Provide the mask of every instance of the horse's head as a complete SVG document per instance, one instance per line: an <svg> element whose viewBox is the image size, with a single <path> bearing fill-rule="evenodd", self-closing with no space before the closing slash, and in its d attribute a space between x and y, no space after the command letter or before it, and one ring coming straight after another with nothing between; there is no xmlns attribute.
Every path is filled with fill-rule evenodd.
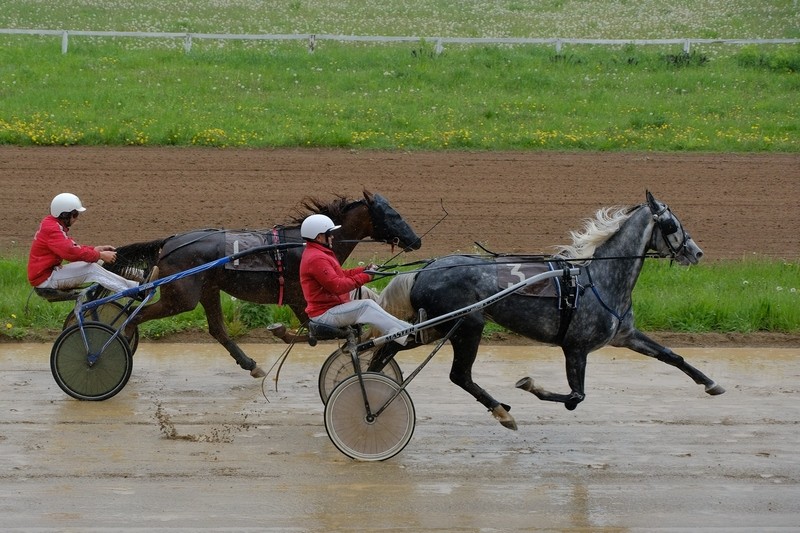
<svg viewBox="0 0 800 533"><path fill-rule="evenodd" d="M667 205L658 200L647 190L647 203L655 224L650 245L661 257L669 257L684 265L697 264L703 256L703 251L694 241L678 219L671 211Z"/></svg>
<svg viewBox="0 0 800 533"><path fill-rule="evenodd" d="M395 209L389 203L386 199L378 194L373 194L365 190L363 194L368 207L373 229L372 237L376 240L399 246L406 251L415 250L421 248L421 239Z"/></svg>

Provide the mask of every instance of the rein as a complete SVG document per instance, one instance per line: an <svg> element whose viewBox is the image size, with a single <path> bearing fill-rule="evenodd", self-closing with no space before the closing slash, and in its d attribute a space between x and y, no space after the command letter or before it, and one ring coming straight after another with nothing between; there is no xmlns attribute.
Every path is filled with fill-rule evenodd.
<svg viewBox="0 0 800 533"><path fill-rule="evenodd" d="M507 254L492 254L492 257L515 258L520 258L517 262L521 264L534 263L542 263L562 261L568 263L575 263L611 260L650 259L674 259L671 257L662 257L656 253L648 253L640 255L620 256L580 258L566 258L558 256L538 256ZM379 274L387 276L406 274L414 274L423 270L422 268L400 271L399 269L422 264L427 265L435 262L438 259L433 259L421 260L405 263L394 264L381 266L381 270ZM477 265L456 265L441 267L435 267L426 268L427 271L442 270L458 268L466 266L472 267L481 266L493 266L497 264L491 261L487 261ZM478 255L463 255L463 257L469 257L479 259L485 257Z"/></svg>
<svg viewBox="0 0 800 533"><path fill-rule="evenodd" d="M355 239L339 240L340 243L385 243L394 246L399 245L396 238L392 241L373 239ZM441 218L432 225L428 230L418 237L416 242L420 242L425 237L431 233L435 228L445 220L449 214L445 208L442 200L440 199L441 208L444 213ZM401 251L396 254L385 261L381 268L392 268L396 267L387 267L386 264L392 261L405 252L402 248ZM405 266L422 263L426 263L429 261L417 261L400 266ZM374 219L373 221L373 226L376 226ZM416 243L409 243L412 245ZM386 275L392 275L387 273Z"/></svg>
<svg viewBox="0 0 800 533"><path fill-rule="evenodd" d="M219 233L223 233L227 230L222 229L211 228L204 230L199 230L200 232L209 232L190 241L188 241L176 247L157 259L161 260L165 258L184 247L188 246L205 239L211 236L215 235ZM180 236L178 235L174 235L164 240L165 244L169 240L173 238Z"/></svg>
<svg viewBox="0 0 800 533"><path fill-rule="evenodd" d="M422 238L427 236L429 234L450 215L445 208L442 199L440 199L440 206L444 214L443 214L441 218L437 221L425 232L418 238L417 242L421 242ZM385 263L393 260L404 252L406 250L402 250L392 257L388 259Z"/></svg>

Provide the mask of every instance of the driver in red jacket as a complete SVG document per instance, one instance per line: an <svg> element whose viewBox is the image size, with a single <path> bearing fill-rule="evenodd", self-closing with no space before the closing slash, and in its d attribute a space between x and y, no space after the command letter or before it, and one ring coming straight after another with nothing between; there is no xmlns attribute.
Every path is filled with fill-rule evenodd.
<svg viewBox="0 0 800 533"><path fill-rule="evenodd" d="M36 233L29 253L28 270L28 280L33 287L63 290L77 288L89 283L98 283L110 291L117 293L127 289L139 286L139 282L126 279L105 269L97 262L115 263L116 253L114 246L106 245L93 247L78 244L68 235L70 228L80 214L86 210L77 196L70 193L62 193L52 199L50 209L50 214L42 220Z"/></svg>
<svg viewBox="0 0 800 533"><path fill-rule="evenodd" d="M340 265L332 249L332 232L340 227L334 224L330 218L317 213L306 218L301 225L301 237L307 241L300 265L300 282L307 305L306 312L311 319L322 324L339 327L364 323L369 324L385 335L413 327L410 323L398 319L383 309L372 299L351 300L350 292L371 281L373 277L364 271L378 268L373 265L344 270ZM405 336L394 340L400 344L405 345L409 337Z"/></svg>

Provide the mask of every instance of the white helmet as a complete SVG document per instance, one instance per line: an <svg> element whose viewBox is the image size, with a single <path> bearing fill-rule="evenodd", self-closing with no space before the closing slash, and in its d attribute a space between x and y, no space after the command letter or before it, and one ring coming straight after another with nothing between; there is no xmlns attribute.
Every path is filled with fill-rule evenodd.
<svg viewBox="0 0 800 533"><path fill-rule="evenodd" d="M50 211L52 216L59 217L62 213L75 211L82 212L86 210L82 205L81 201L76 195L69 193L61 193L54 197L51 202Z"/></svg>
<svg viewBox="0 0 800 533"><path fill-rule="evenodd" d="M341 227L340 225L335 225L329 217L321 214L316 214L308 217L302 222L301 229L301 237L305 239L314 240L319 234L323 234Z"/></svg>

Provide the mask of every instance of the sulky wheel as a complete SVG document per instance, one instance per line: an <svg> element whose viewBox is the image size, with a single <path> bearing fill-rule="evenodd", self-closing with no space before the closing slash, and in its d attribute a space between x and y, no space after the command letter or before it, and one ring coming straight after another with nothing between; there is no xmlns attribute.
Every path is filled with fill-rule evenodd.
<svg viewBox="0 0 800 533"><path fill-rule="evenodd" d="M103 323L111 326L113 329L119 329L128 317L130 313L122 304L116 301L111 301L106 303L85 311L84 320ZM139 336L138 328L134 328L133 334L130 337L126 336L131 354L135 353L138 346ZM77 324L77 319L74 312L70 312L65 319L62 329L66 329L71 326Z"/></svg>
<svg viewBox="0 0 800 533"><path fill-rule="evenodd" d="M412 437L415 425L415 411L410 396L404 390L376 416L368 417L358 374L353 375L334 388L325 406L324 415L325 428L333 444L344 454L354 459L365 461L381 461L391 458L403 450ZM390 378L382 374L368 372L361 375L371 413L378 413L384 406L400 389L400 385Z"/></svg>
<svg viewBox="0 0 800 533"><path fill-rule="evenodd" d="M323 403L327 403L328 399L332 390L347 377L355 375L355 371L350 353L340 348L329 356L323 364L319 374L318 385L320 397ZM402 384L403 378L399 364L392 358L380 372ZM358 355L362 372L367 372L374 350L365 350Z"/></svg>
<svg viewBox="0 0 800 533"><path fill-rule="evenodd" d="M51 371L56 382L63 391L76 399L98 401L110 398L124 388L132 374L132 356L126 340L115 334L116 330L106 324L95 322L85 322L83 328L76 324L65 329L56 340L51 352Z"/></svg>

